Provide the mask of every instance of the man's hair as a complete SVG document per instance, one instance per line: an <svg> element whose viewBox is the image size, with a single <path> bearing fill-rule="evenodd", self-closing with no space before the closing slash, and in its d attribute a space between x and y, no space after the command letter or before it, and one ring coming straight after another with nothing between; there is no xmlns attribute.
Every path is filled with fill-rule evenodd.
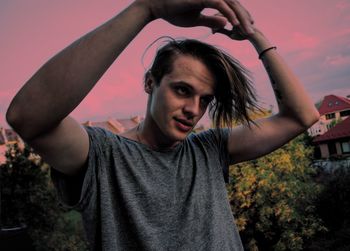
<svg viewBox="0 0 350 251"><path fill-rule="evenodd" d="M249 71L244 67L234 58L223 51L211 45L192 39L184 39L178 40L174 39L170 39L165 45L158 49L152 65L146 75L151 73L157 84L160 84L163 76L167 74L171 73L173 64L178 55L184 55L191 56L199 60L208 67L215 79L215 84L214 99L209 105L209 114L216 128L227 126L230 127L237 123L241 123L250 125L251 119L248 114L252 111L260 110L250 76Z"/></svg>

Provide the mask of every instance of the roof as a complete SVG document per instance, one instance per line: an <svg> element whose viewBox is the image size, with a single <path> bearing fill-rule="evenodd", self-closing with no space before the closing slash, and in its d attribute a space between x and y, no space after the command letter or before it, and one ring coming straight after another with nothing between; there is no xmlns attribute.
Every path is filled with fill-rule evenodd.
<svg viewBox="0 0 350 251"><path fill-rule="evenodd" d="M337 124L332 128L325 133L317 137L313 140L314 143L318 143L320 142L333 140L343 138L350 137L350 115L348 118L341 122Z"/></svg>
<svg viewBox="0 0 350 251"><path fill-rule="evenodd" d="M326 96L325 96L318 110L319 110L320 115L324 115L325 114L343 110L350 109L350 100L344 97L342 97L334 95L328 95Z"/></svg>
<svg viewBox="0 0 350 251"><path fill-rule="evenodd" d="M19 139L19 137L13 129L9 129L1 127L0 128L0 145L5 144L8 142L18 141Z"/></svg>
<svg viewBox="0 0 350 251"><path fill-rule="evenodd" d="M111 118L107 120L109 121L94 122L88 121L82 124L88 126L100 127L108 130L116 134L119 134L132 128L138 125L143 119L143 118L139 116L137 116L127 119L113 119Z"/></svg>
<svg viewBox="0 0 350 251"><path fill-rule="evenodd" d="M0 165L6 162L6 159L5 154L7 150L7 146L4 144L5 145L0 145Z"/></svg>

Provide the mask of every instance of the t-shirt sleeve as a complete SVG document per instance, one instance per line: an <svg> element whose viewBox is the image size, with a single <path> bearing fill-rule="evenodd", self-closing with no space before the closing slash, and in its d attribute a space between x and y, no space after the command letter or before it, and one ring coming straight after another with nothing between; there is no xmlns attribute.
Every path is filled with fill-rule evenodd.
<svg viewBox="0 0 350 251"><path fill-rule="evenodd" d="M81 211L84 209L91 199L97 192L97 186L99 178L99 169L101 166L101 162L103 157L106 152L106 147L108 147L108 131L102 128L85 126L84 127L88 134L89 138L89 148L88 157L84 166L82 169L81 173L73 177L64 174L51 167L51 177L60 201L64 207Z"/></svg>
<svg viewBox="0 0 350 251"><path fill-rule="evenodd" d="M199 138L204 141L207 141L207 145L213 148L213 149L217 154L220 160L220 161L225 182L228 183L229 181L229 167L232 162L232 161L228 152L228 145L229 129L227 128L221 128L219 129L210 129L206 131L197 134Z"/></svg>

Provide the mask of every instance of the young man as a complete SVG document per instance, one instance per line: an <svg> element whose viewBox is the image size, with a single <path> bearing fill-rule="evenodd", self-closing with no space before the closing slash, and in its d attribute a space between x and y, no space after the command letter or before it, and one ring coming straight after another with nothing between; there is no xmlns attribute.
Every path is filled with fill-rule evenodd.
<svg viewBox="0 0 350 251"><path fill-rule="evenodd" d="M251 16L237 0L137 0L117 16L72 44L46 63L23 87L14 98L7 112L7 121L52 167L53 178L61 197L67 205L73 206L82 212L88 239L92 250L243 250L228 203L223 174L227 175L229 165L261 156L274 150L305 130L317 120L320 116L298 80L262 33L254 25ZM252 43L263 62L270 77L279 105L279 112L274 116L249 123L248 110L256 106L252 90L242 68L235 60L213 47L194 40L171 41L159 51L153 65L145 77L145 91L149 95L145 120L137 127L119 136L99 128L83 127L68 115L80 103L115 59L129 43L148 23L161 17L174 25L186 27L206 26L237 40L245 39ZM209 106L216 125L230 125L233 120L242 121L242 125L228 129L214 129L198 134L189 134ZM204 16L199 13L205 8L215 8L219 15ZM228 21L235 27L232 32L223 29Z"/></svg>

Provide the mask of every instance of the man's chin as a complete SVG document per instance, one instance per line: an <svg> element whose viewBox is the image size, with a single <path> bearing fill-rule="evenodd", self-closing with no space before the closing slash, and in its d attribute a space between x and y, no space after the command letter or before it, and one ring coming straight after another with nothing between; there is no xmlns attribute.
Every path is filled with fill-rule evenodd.
<svg viewBox="0 0 350 251"><path fill-rule="evenodd" d="M174 139L177 141L182 141L186 139L187 137L191 132L192 131L185 132L177 130L176 135L174 135Z"/></svg>

